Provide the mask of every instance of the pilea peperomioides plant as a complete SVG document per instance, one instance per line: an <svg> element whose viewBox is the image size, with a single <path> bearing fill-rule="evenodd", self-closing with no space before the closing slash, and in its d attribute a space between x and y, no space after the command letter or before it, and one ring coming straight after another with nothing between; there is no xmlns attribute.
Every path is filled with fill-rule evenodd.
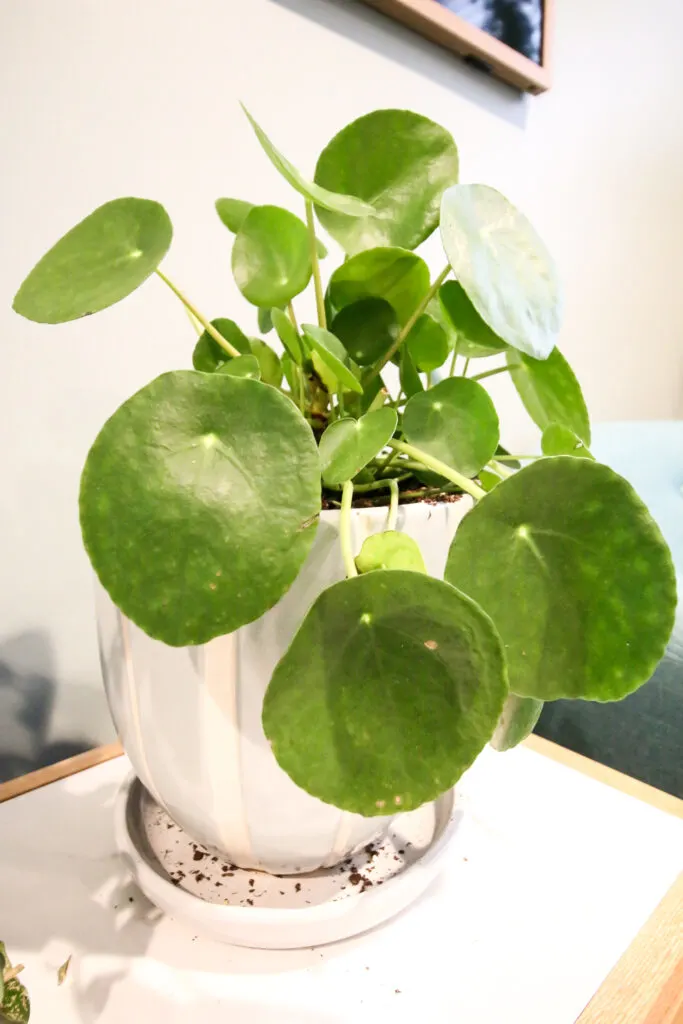
<svg viewBox="0 0 683 1024"><path fill-rule="evenodd" d="M263 725L280 766L306 791L341 808L372 816L416 807L450 788L488 741L505 750L531 730L545 699L619 700L648 679L663 653L674 621L675 579L669 552L646 508L626 481L591 457L589 418L578 382L555 345L560 323L560 294L554 263L530 223L499 192L480 184L458 184L458 150L448 131L407 110L381 110L356 120L333 138L320 156L312 181L302 176L249 117L262 148L301 199L303 219L282 208L223 197L215 207L233 237L232 270L238 289L258 310L259 337L248 335L231 319L207 320L160 268L173 234L169 217L157 202L126 197L101 206L60 240L33 269L15 297L14 309L29 319L49 323L68 321L107 308L155 274L182 300L199 332L191 369L166 372L125 402L103 427L86 460L79 509L84 541L95 571L117 606L151 636L170 645L197 645L256 620L279 601L297 577L311 549L322 505L340 508L340 535L347 577L319 594L272 676L263 707ZM454 494L474 503L453 540L443 580L428 576L417 543L394 529L398 503ZM510 456L501 445L498 417L484 380L506 372L542 435L543 457ZM388 528L353 551L350 526L354 497L389 506ZM447 262L435 278L415 248L439 227ZM316 234L315 215L346 256L323 285L320 266L327 250ZM293 303L312 282L318 323L300 323Z"/></svg>

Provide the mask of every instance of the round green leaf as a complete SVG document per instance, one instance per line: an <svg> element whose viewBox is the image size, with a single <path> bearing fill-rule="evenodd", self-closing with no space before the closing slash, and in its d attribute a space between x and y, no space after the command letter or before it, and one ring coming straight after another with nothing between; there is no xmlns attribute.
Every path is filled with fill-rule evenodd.
<svg viewBox="0 0 683 1024"><path fill-rule="evenodd" d="M533 730L540 716L543 706L543 701L528 697L521 697L511 693L507 698L491 741L491 746L496 750L501 752L515 747L527 737Z"/></svg>
<svg viewBox="0 0 683 1024"><path fill-rule="evenodd" d="M314 177L318 184L338 192L349 192L371 203L373 212L368 216L352 220L325 209L318 209L318 217L325 228L350 255L380 245L399 246L412 250L428 237L438 225L440 202L444 189L458 181L458 151L452 136L438 124L411 111L390 109L371 112L348 125L332 139L319 157Z"/></svg>
<svg viewBox="0 0 683 1024"><path fill-rule="evenodd" d="M427 391L413 395L406 405L403 420L403 430L410 443L469 477L475 476L493 457L499 440L499 422L495 408L486 390L476 382L462 377L453 377L442 381Z"/></svg>
<svg viewBox="0 0 683 1024"><path fill-rule="evenodd" d="M312 273L310 259L308 233L304 224L294 215L276 206L256 206L248 213L235 239L232 252L232 270L237 285L247 300L260 307L283 307L307 287Z"/></svg>
<svg viewBox="0 0 683 1024"><path fill-rule="evenodd" d="M236 199L223 198L216 200L215 206L221 220L230 231L235 234L239 231L247 215L255 205L246 201ZM328 254L326 247L320 240L316 238L316 249L319 258L325 258ZM267 327L265 331L271 329Z"/></svg>
<svg viewBox="0 0 683 1024"><path fill-rule="evenodd" d="M335 316L331 326L332 333L339 338L354 361L362 366L371 365L380 359L392 345L400 329L393 308L386 300L379 298L366 298L346 306Z"/></svg>
<svg viewBox="0 0 683 1024"><path fill-rule="evenodd" d="M460 525L447 562L446 578L472 596L492 617L504 643L513 692L543 700L578 698L606 701L621 699L649 678L662 655L672 629L676 597L675 575L668 548L643 503L625 480L603 465L583 459L561 457L542 459L502 482L466 516Z"/></svg>
<svg viewBox="0 0 683 1024"><path fill-rule="evenodd" d="M157 268L169 248L172 237L172 225L164 208L155 201L133 198L123 198L109 202L98 208L59 240L41 259L22 284L13 301L14 310L28 319L44 323L59 323L73 320L106 308L123 299L141 285Z"/></svg>
<svg viewBox="0 0 683 1024"><path fill-rule="evenodd" d="M356 392L362 394L363 388L353 371L348 354L340 341L330 332L313 324L302 324L304 337L322 361L333 373L340 386Z"/></svg>
<svg viewBox="0 0 683 1024"><path fill-rule="evenodd" d="M383 299L391 305L400 324L404 323L410 318L430 287L430 274L426 263L412 252L398 248L376 248L356 255L347 260L333 273L328 286L328 297L333 308L339 311L350 304L366 298Z"/></svg>
<svg viewBox="0 0 683 1024"><path fill-rule="evenodd" d="M264 151L274 166L295 190L321 207L334 211L347 217L366 217L373 214L373 208L353 195L336 193L307 180L275 147L242 103L243 109Z"/></svg>
<svg viewBox="0 0 683 1024"><path fill-rule="evenodd" d="M296 329L287 315L281 309L273 308L271 312L272 321L281 342L293 361L299 365L303 364L304 356L304 348L300 337Z"/></svg>
<svg viewBox="0 0 683 1024"><path fill-rule="evenodd" d="M283 374L281 362L279 356L264 342L260 339L256 338L249 338L251 350L258 360L260 371L260 377L262 381L275 387L279 387Z"/></svg>
<svg viewBox="0 0 683 1024"><path fill-rule="evenodd" d="M224 225L235 235L240 229L246 217L255 204L243 200L228 198L219 198L215 203L215 207L219 217Z"/></svg>
<svg viewBox="0 0 683 1024"><path fill-rule="evenodd" d="M297 784L316 797L339 808L369 816L412 810L452 787L491 737L507 692L504 661L499 638L489 618L471 600L449 585L418 572L371 572L336 584L318 597L272 677L263 705L263 726L278 763Z"/></svg>
<svg viewBox="0 0 683 1024"><path fill-rule="evenodd" d="M560 326L561 312L560 288L555 266L544 244L529 221L503 196L494 189L483 185L454 185L444 193L441 208L441 234L444 248L455 274L479 315L499 337L513 347L538 359L545 359L554 347Z"/></svg>
<svg viewBox="0 0 683 1024"><path fill-rule="evenodd" d="M197 341L193 352L192 361L194 369L204 372L214 372L232 359L229 353L217 343L205 329ZM243 355L251 351L249 340L234 321L228 318L218 318L210 322L214 328Z"/></svg>
<svg viewBox="0 0 683 1024"><path fill-rule="evenodd" d="M534 422L543 430L553 422L573 431L588 446L591 438L589 416L580 386L571 368L556 347L546 360L535 359L517 352L509 351L506 358L511 370L512 380L528 413Z"/></svg>
<svg viewBox="0 0 683 1024"><path fill-rule="evenodd" d="M483 320L470 301L459 282L455 281L446 281L439 290L439 304L456 333L457 337L458 353L467 358L485 358L500 353L508 347Z"/></svg>
<svg viewBox="0 0 683 1024"><path fill-rule="evenodd" d="M216 372L236 377L242 377L260 381L260 363L254 354L247 354L229 360L218 368Z"/></svg>
<svg viewBox="0 0 683 1024"><path fill-rule="evenodd" d="M403 346L400 353L400 381L401 389L405 394L408 399L424 391L424 386L408 350Z"/></svg>
<svg viewBox="0 0 683 1024"><path fill-rule="evenodd" d="M546 456L567 455L594 460L594 457L578 436L571 430L556 423L551 423L544 431L542 437L542 451Z"/></svg>
<svg viewBox="0 0 683 1024"><path fill-rule="evenodd" d="M449 353L448 339L445 330L433 317L426 313L419 317L407 336L405 343L417 370L421 372L428 372L436 369L443 365Z"/></svg>
<svg viewBox="0 0 683 1024"><path fill-rule="evenodd" d="M397 424L397 415L396 410L387 406L368 413L359 419L345 418L333 422L327 427L320 440L320 457L323 482L329 486L338 485L354 477L377 455L381 452L393 435Z"/></svg>
<svg viewBox="0 0 683 1024"><path fill-rule="evenodd" d="M385 531L366 538L355 561L359 573L366 573L378 570L405 570L423 573L427 572L420 549L415 540L406 534L395 531Z"/></svg>
<svg viewBox="0 0 683 1024"><path fill-rule="evenodd" d="M320 504L320 474L318 454L312 432L291 402L276 390L254 380L177 370L160 376L124 403L105 424L89 453L81 480L80 511L84 543L96 572L115 604L151 636L173 646L200 644L252 621L276 604L294 580L312 545Z"/></svg>

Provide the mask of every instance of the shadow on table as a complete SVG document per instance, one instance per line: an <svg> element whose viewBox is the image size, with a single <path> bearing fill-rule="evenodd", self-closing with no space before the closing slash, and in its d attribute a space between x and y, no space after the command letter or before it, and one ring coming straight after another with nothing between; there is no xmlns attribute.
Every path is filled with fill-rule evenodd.
<svg viewBox="0 0 683 1024"><path fill-rule="evenodd" d="M221 1005L219 998L207 1000L207 994L187 992L188 1004L178 1008L161 982L164 974L173 979L176 971L188 972L188 991L193 971L203 975L255 975L273 975L309 969L348 950L354 939L331 946L282 951L249 949L203 940L187 928L185 942L169 934L185 926L168 919L150 903L131 880L118 854L114 854L114 805L119 786L114 783L97 784L98 769L71 781L78 792L70 791L68 782L36 791L2 805L3 835L0 844L0 922L7 947L36 952L56 974L65 949L73 955L69 975L80 1018L86 1024L95 1024L102 1016L119 983L129 976L130 961L145 956L158 965L158 979L148 989L140 985L139 997L149 1008L148 1016L137 1002L135 1021L160 1018L169 1024ZM275 1008L225 999L225 1010L234 1021L248 1020L250 1024L295 1024L339 1024L338 1019L305 1010L291 1017ZM121 968L97 973L97 958L121 958ZM56 943L60 953L59 962L50 963L50 947ZM92 789L85 790L86 781L92 781ZM30 988L29 969L25 978Z"/></svg>

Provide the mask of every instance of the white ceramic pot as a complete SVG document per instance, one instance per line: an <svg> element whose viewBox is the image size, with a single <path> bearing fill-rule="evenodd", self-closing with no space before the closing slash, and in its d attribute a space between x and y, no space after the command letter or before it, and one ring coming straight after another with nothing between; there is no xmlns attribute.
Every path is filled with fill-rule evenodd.
<svg viewBox="0 0 683 1024"><path fill-rule="evenodd" d="M341 811L306 794L278 767L261 727L262 701L273 671L317 595L344 576L338 533L339 512L323 511L312 551L296 581L281 601L257 621L199 647L173 648L150 638L120 612L99 585L97 597L99 638L105 688L116 727L137 775L154 798L194 840L217 850L236 865L281 874L306 872L333 865L374 837L386 824L386 819L371 819ZM399 507L397 527L419 543L429 573L441 579L450 542L461 519L471 506L469 497L455 503L438 505L416 504ZM386 528L386 508L353 510L354 549L358 551L365 537Z"/></svg>

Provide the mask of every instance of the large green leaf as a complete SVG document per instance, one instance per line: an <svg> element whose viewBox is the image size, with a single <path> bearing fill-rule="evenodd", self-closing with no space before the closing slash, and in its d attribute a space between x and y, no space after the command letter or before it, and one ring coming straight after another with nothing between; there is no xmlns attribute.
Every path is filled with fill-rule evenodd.
<svg viewBox="0 0 683 1024"><path fill-rule="evenodd" d="M444 193L441 209L441 234L444 248L455 274L478 313L499 338L523 352L539 359L547 358L554 346L560 326L561 312L560 288L555 266L544 244L529 221L503 196L494 189L483 185L454 185Z"/></svg>
<svg viewBox="0 0 683 1024"><path fill-rule="evenodd" d="M250 338L249 340L252 353L256 356L259 364L261 380L266 383L278 388L282 380L283 372L280 358L265 342L258 338Z"/></svg>
<svg viewBox="0 0 683 1024"><path fill-rule="evenodd" d="M467 358L486 358L504 351L508 347L484 321L474 307L458 281L446 281L439 290L439 303L457 335L458 353Z"/></svg>
<svg viewBox="0 0 683 1024"><path fill-rule="evenodd" d="M490 620L473 601L449 585L417 572L373 571L336 584L319 596L273 675L264 700L263 725L278 763L300 787L329 804L369 816L414 809L452 787L490 738L508 692L501 643Z"/></svg>
<svg viewBox="0 0 683 1024"><path fill-rule="evenodd" d="M350 194L341 194L327 189L307 180L275 147L247 109L242 105L245 113L254 131L261 146L273 165L295 190L319 206L349 217L367 217L374 212L371 206Z"/></svg>
<svg viewBox="0 0 683 1024"><path fill-rule="evenodd" d="M302 221L288 211L275 206L259 206L253 208L245 218L235 239L232 251L232 269L235 280L242 294L255 305L262 307L283 307L307 287L312 273L308 234Z"/></svg>
<svg viewBox="0 0 683 1024"><path fill-rule="evenodd" d="M352 220L325 209L318 209L318 217L325 228L350 255L380 245L399 246L412 250L428 237L438 225L440 202L444 189L458 181L458 151L452 136L438 124L409 110L376 110L352 122L334 137L320 155L315 172L315 182L337 192L348 192L372 203L372 215Z"/></svg>
<svg viewBox="0 0 683 1024"><path fill-rule="evenodd" d="M383 247L362 252L346 261L333 273L328 286L328 297L333 308L339 311L350 304L366 298L384 299L393 307L400 324L406 323L431 286L429 270L423 259L404 249Z"/></svg>
<svg viewBox="0 0 683 1024"><path fill-rule="evenodd" d="M515 747L527 737L533 730L540 716L543 706L543 701L528 697L521 697L511 693L506 700L505 704L491 741L491 746L496 750L501 752Z"/></svg>
<svg viewBox="0 0 683 1024"><path fill-rule="evenodd" d="M621 699L649 678L664 651L673 623L676 595L675 575L668 548L643 503L625 480L603 465L584 459L559 457L542 459L500 483L462 521L449 554L445 578L468 593L491 615L503 639L510 676L510 688L517 694L544 700L582 698L604 701Z"/></svg>
<svg viewBox="0 0 683 1024"><path fill-rule="evenodd" d="M355 562L358 572L363 573L380 570L406 570L423 573L427 572L419 546L413 538L406 534L392 530L389 530L374 534L365 539Z"/></svg>
<svg viewBox="0 0 683 1024"><path fill-rule="evenodd" d="M193 352L192 361L194 369L205 372L214 372L230 360L231 356L214 339L205 329L197 341ZM210 322L212 326L243 355L249 353L251 349L249 340L234 321L228 318L218 318Z"/></svg>
<svg viewBox="0 0 683 1024"><path fill-rule="evenodd" d="M83 540L96 572L116 605L148 634L173 646L200 644L258 618L281 598L296 576L312 545L320 502L320 474L318 454L312 432L291 402L276 390L255 380L177 370L160 376L124 403L104 425L88 456L81 482L80 505Z"/></svg>
<svg viewBox="0 0 683 1024"><path fill-rule="evenodd" d="M554 423L573 431L586 445L590 445L591 434L589 416L580 386L571 368L556 347L546 360L538 360L517 352L509 351L507 357L513 382L529 415L542 430Z"/></svg>
<svg viewBox="0 0 683 1024"><path fill-rule="evenodd" d="M305 354L303 345L300 337L296 329L288 316L281 309L273 308L271 312L273 323L280 340L293 361L299 365L303 363Z"/></svg>
<svg viewBox="0 0 683 1024"><path fill-rule="evenodd" d="M320 458L323 481L328 486L338 485L353 478L377 455L381 452L393 435L397 424L397 414L394 409L387 406L366 414L359 419L345 418L333 422L326 429L320 440Z"/></svg>
<svg viewBox="0 0 683 1024"><path fill-rule="evenodd" d="M354 361L362 366L371 365L380 359L394 342L399 330L399 326L392 306L385 299L372 297L359 300L346 306L335 316L330 329L341 341Z"/></svg>
<svg viewBox="0 0 683 1024"><path fill-rule="evenodd" d="M302 329L306 340L315 351L324 364L331 370L339 386L333 389L346 388L362 395L363 389L353 370L353 364L341 342L332 333L321 327L311 324L302 324Z"/></svg>
<svg viewBox="0 0 683 1024"><path fill-rule="evenodd" d="M543 454L547 456L566 455L594 460L594 456L575 433L569 429L556 423L551 423L543 432L541 443Z"/></svg>
<svg viewBox="0 0 683 1024"><path fill-rule="evenodd" d="M403 428L407 441L467 476L474 477L494 455L499 439L499 422L495 408L486 390L476 382L462 377L446 378L427 391L416 394L408 401L404 411Z"/></svg>
<svg viewBox="0 0 683 1024"><path fill-rule="evenodd" d="M234 235L240 230L247 215L256 205L242 200L226 198L220 198L215 202L216 209L222 222ZM319 258L325 258L328 254L326 247L320 240L316 238L316 250Z"/></svg>
<svg viewBox="0 0 683 1024"><path fill-rule="evenodd" d="M42 258L24 281L16 295L13 304L15 311L28 319L45 323L59 323L73 320L106 308L126 297L143 283L157 268L169 248L172 237L172 225L164 208L155 201L133 198L121 198L102 205L60 239Z"/></svg>
<svg viewBox="0 0 683 1024"><path fill-rule="evenodd" d="M411 329L405 341L407 348L418 371L427 372L437 369L443 365L449 353L448 339L444 328L430 315L426 313L420 316Z"/></svg>

